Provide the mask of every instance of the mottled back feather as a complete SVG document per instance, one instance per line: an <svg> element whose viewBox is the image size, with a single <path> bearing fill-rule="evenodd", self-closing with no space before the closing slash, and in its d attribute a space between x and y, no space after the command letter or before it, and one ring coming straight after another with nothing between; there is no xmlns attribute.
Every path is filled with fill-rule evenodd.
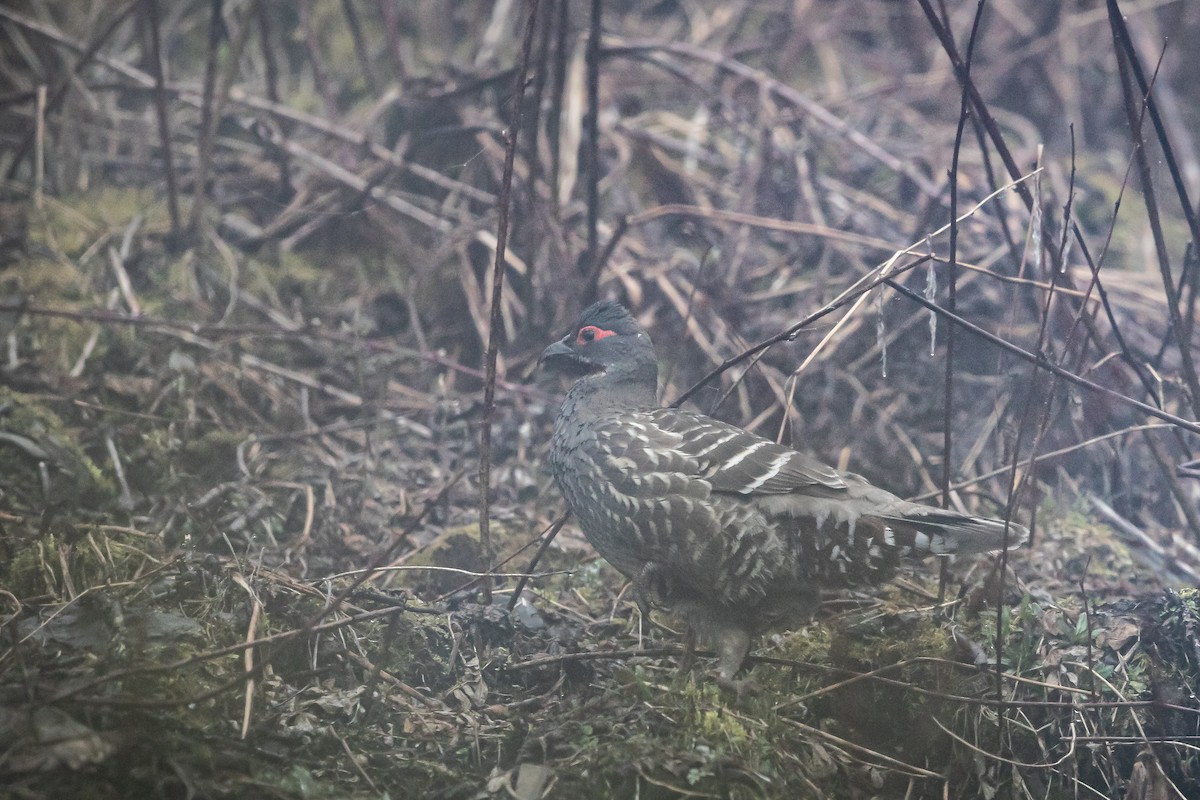
<svg viewBox="0 0 1200 800"><path fill-rule="evenodd" d="M548 348L545 355L567 365L578 379L568 394L556 422L550 455L551 468L585 535L605 559L630 578L641 601L666 606L683 615L691 629L712 640L721 654L721 676L729 678L741 664L752 633L811 614L820 589L873 584L888 578L902 558L987 552L1023 544L1028 532L1019 525L918 505L874 486L857 474L840 472L807 455L721 421L691 412L653 407L655 362L650 340L624 308L609 302L591 306L580 321L580 333Z"/></svg>

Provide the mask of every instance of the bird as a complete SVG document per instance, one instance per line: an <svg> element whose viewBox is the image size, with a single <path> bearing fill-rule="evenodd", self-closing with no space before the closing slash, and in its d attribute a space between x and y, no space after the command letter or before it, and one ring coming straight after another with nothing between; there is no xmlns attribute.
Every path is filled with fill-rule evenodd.
<svg viewBox="0 0 1200 800"><path fill-rule="evenodd" d="M821 603L821 591L877 585L891 577L902 558L986 553L1021 545L1029 533L1015 522L964 514L906 501L853 473L836 470L807 454L709 416L657 404L658 362L652 339L622 304L604 299L586 308L570 333L546 347L538 362L543 371L560 374L571 382L555 421L548 457L550 469L583 534L598 553L630 581L634 599L644 612L660 607L686 624L687 653L700 643L716 651L718 684L733 687L754 638L769 630L806 623Z"/></svg>

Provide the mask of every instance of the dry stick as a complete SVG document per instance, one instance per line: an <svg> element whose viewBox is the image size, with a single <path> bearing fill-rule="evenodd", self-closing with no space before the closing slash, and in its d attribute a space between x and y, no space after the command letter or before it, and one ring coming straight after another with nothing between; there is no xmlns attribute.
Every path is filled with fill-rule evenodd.
<svg viewBox="0 0 1200 800"><path fill-rule="evenodd" d="M342 0L342 11L347 23L347 27L351 35L355 51L368 91L373 95L378 94L378 81L369 55L362 28L354 4L351 0Z"/></svg>
<svg viewBox="0 0 1200 800"><path fill-rule="evenodd" d="M685 654L683 647L663 647L650 649L633 649L579 652L540 656L507 665L508 670L515 671L540 668L546 666L597 660L618 660L639 657L675 657ZM715 655L715 653L707 653L698 650L695 655Z"/></svg>
<svg viewBox="0 0 1200 800"><path fill-rule="evenodd" d="M255 659L255 648L249 648L244 651L243 656L245 667L244 673L247 677L244 692L242 721L240 731L240 739L245 740L247 736L252 716L255 684L259 669ZM244 641L253 641L256 637L262 614L262 602L244 577L236 573L233 577L235 583L239 584L248 594L252 606L251 615Z"/></svg>
<svg viewBox="0 0 1200 800"><path fill-rule="evenodd" d="M280 104L278 62L271 44L271 26L266 4L268 0L253 0L253 11L257 19L259 34L259 46L264 64L264 85L268 100L275 104ZM279 170L277 199L282 201L293 193L290 160L287 154L278 148L272 148L269 154Z"/></svg>
<svg viewBox="0 0 1200 800"><path fill-rule="evenodd" d="M1181 364L1188 384L1190 398L1194 413L1200 406L1200 388L1193 384L1196 376L1190 348L1195 293L1192 285L1192 301L1189 305L1186 325L1179 314L1179 295L1173 289L1169 263L1157 208L1157 202L1147 161L1142 133L1145 113L1150 107L1149 86L1143 96L1141 107L1135 113L1133 96L1128 73L1134 63L1120 58L1119 68L1127 115L1137 139L1134 143L1135 157L1143 187L1144 200L1151 225L1173 333L1179 347ZM1166 454L1161 452L1161 445L1147 435L1147 442L1193 536L1200 542L1200 517L1192 502L1179 484ZM1189 458L1192 452L1182 437L1177 437L1179 444ZM1162 358L1170 338L1163 339L1156 361ZM1171 150L1164 134L1160 139L1160 146L1166 151ZM1185 193L1180 198L1186 212L1190 212L1190 206ZM1186 257L1185 264L1180 277L1181 287L1187 267ZM1121 38L1113 21L1115 40Z"/></svg>
<svg viewBox="0 0 1200 800"><path fill-rule="evenodd" d="M1100 277L1100 269L1116 224L1116 214L1120 206L1120 199L1118 199L1104 248L1098 260L1094 258L1077 224L1072 223L1071 228L1075 242L1091 273L1088 290L1081 304L1086 305L1090 297L1092 285L1094 286L1103 308L1114 339L1121 353L1121 359L1129 368L1142 386L1147 396L1155 403L1161 405L1161 399L1147 370L1134 356L1122 332L1107 291ZM1092 342L1101 347L1100 335L1090 315L1078 318L1084 325ZM1123 196L1127 183L1123 180L1119 198ZM1183 438L1179 437L1182 446Z"/></svg>
<svg viewBox="0 0 1200 800"><path fill-rule="evenodd" d="M1003 751L1008 728L1007 706L1003 691L1004 613L1005 605L1003 601L1008 567L1010 524L1014 510L1013 506L1018 484L1017 465L1020 459L1020 447L1034 399L1035 393L1031 390L1026 407L1022 414L1018 432L1014 446L1013 461L1009 475L1007 490L1008 501L1005 508L1004 525L1001 536L1001 551L997 568L999 576L997 583L996 634L994 647L996 655L995 684L998 704L997 711L997 752ZM1053 281L1048 293L1039 336L1039 353L1047 323L1054 285ZM1031 517L1030 530L1035 528L1036 513ZM1036 382L1037 372L1035 368L1031 377L1031 384ZM1051 400L1047 399L1047 409Z"/></svg>
<svg viewBox="0 0 1200 800"><path fill-rule="evenodd" d="M1115 0L1107 0L1106 4L1110 23L1117 41L1141 93L1145 109L1149 114L1181 207L1195 246L1200 246L1200 223L1187 192L1186 185L1151 90L1151 84L1147 80L1130 38L1126 22ZM1182 293L1187 275L1187 264L1181 273L1178 292Z"/></svg>
<svg viewBox="0 0 1200 800"><path fill-rule="evenodd" d="M34 133L35 137L34 158L34 204L36 209L41 210L44 202L45 135L46 107L47 92L45 84L38 84L35 93L35 120Z"/></svg>
<svg viewBox="0 0 1200 800"><path fill-rule="evenodd" d="M947 299L947 309L954 314L957 306L958 185L957 181L964 130L970 107L965 89L961 91L960 112L956 130L949 174L950 196L949 258L946 268L949 275ZM951 508L950 480L953 469L952 448L954 380L955 326L949 326L946 331L946 354L943 407L943 459L941 504L944 509ZM981 1L977 6L968 42L964 71L959 83L965 85L973 60L973 55L985 3ZM949 574L949 558L939 558L938 608L943 605ZM929 270L936 270L935 266L931 264ZM931 341L931 351L935 343Z"/></svg>
<svg viewBox="0 0 1200 800"><path fill-rule="evenodd" d="M998 187L995 171L989 151L986 131L976 115L972 114L970 119L980 155L982 159L984 173L987 179L987 184L990 191L995 191ZM999 224L1012 263L1011 270L1011 278L1017 276L1021 261L1020 251L1012 233L1008 213L1005 204L1001 203L995 206L996 218Z"/></svg>
<svg viewBox="0 0 1200 800"><path fill-rule="evenodd" d="M303 338L352 345L367 345L375 351L404 356L428 362L480 380L485 378L485 371L458 363L439 353L405 348L388 341L362 341L349 334L311 328L287 330L267 325L230 325L190 322L143 316L137 317L110 311L62 309L19 302L11 303L0 302L0 313L18 313L68 319L79 322L90 321L172 331L184 341L211 349L216 346L197 338L199 334L222 334L235 337L248 336ZM530 385L514 383L497 379L498 385L506 391L544 400L550 398L549 394ZM326 384L308 378L305 384L325 391Z"/></svg>
<svg viewBox="0 0 1200 800"><path fill-rule="evenodd" d="M1058 378L1052 378L1048 386L1030 451L1030 457L1035 463L1045 434L1049 426L1058 384ZM1062 238L1059 244L1059 252L1064 254L1070 233L1076 171L1074 128L1071 124L1071 166L1067 196L1063 209L1063 223ZM1037 341L1035 347L1036 352L1043 353L1054 299L1058 285L1058 278L1065 270L1051 269L1049 289L1042 310ZM1061 362L1066 363L1069 359L1076 325L1088 315L1087 302L1078 305L1074 322L1067 336L1062 351ZM1014 460L1010 476L1015 476L1027 417L1023 414L1014 449ZM1019 497L1027 481L1033 478L1035 471L1031 470L1021 475L1014 491ZM1036 394L1033 389L1037 379L1033 376L1026 405L1027 411L1032 407ZM1031 524L1030 545L1036 535L1036 527ZM1004 588L1002 575L997 597L1002 597ZM997 622L1000 622L1000 609L1004 603L998 601ZM1006 565L1007 555L1001 558L1002 567ZM1040 204L1040 188L1038 201Z"/></svg>
<svg viewBox="0 0 1200 800"><path fill-rule="evenodd" d="M591 0L590 28L586 48L586 69L588 112L586 119L587 155L587 251L582 263L587 275L592 278L584 288L587 293L582 299L585 306L594 300L599 276L595 268L598 257L599 178L600 169L599 160L599 72L601 29L601 0Z"/></svg>
<svg viewBox="0 0 1200 800"><path fill-rule="evenodd" d="M554 59L551 87L551 101L546 127L546 139L550 152L550 172L547 183L551 197L551 205L556 222L560 222L559 178L561 169L561 153L560 128L562 120L563 100L566 87L569 31L567 10L568 0L556 0L557 5L551 4L548 16L553 15L553 10L557 7Z"/></svg>
<svg viewBox="0 0 1200 800"><path fill-rule="evenodd" d="M1092 702L1099 702L1100 696L1096 683L1095 658L1093 647L1093 632L1092 607L1084 583L1091 559L1089 554L1078 582L1079 591L1083 604L1086 626L1086 648L1087 668L1089 679L1089 692ZM1114 771L1114 756L1111 746L1106 743L1105 748L1107 758L1104 765L1107 769L1110 789L1115 791L1120 782ZM1103 714L1099 712L1096 716L1096 725L1101 737L1107 737L1107 732Z"/></svg>
<svg viewBox="0 0 1200 800"><path fill-rule="evenodd" d="M751 371L755 369L768 352L767 350L762 350L754 356L745 370L731 381L729 386L717 399L708 411L709 415L715 415ZM786 407L782 408L783 413L775 443L783 443L783 435L790 416L790 411L794 397L795 387L799 377L799 369L787 378L791 382L792 390L785 395ZM794 442L795 431L793 427L793 440Z"/></svg>
<svg viewBox="0 0 1200 800"><path fill-rule="evenodd" d="M969 94L972 104L1003 162L1010 177L1016 180L1022 173L1011 153L1005 145L999 126L988 110L973 81L967 73L948 28L942 23L932 6L930 0L918 0L921 7L934 32L951 61L956 73L964 82L963 89ZM1028 187L1022 183L1017 185L1017 191L1028 209L1033 210L1033 196Z"/></svg>
<svg viewBox="0 0 1200 800"><path fill-rule="evenodd" d="M589 272L584 281L584 298L594 298L600 275L619 242L628 231L630 227L630 218L626 215L622 215L618 220L614 232L610 237L603 250L589 268Z"/></svg>
<svg viewBox="0 0 1200 800"><path fill-rule="evenodd" d="M287 122L302 125L315 131L364 149L377 158L391 162L394 158L388 148L374 142L365 134L331 122L327 119L291 108L248 93L235 86L227 92L229 101L256 111L263 111ZM392 161L398 166L426 181L484 203L493 203L496 198L484 191L413 162L399 163ZM85 47L56 30L12 12L0 4L0 19L7 19L74 52L85 53ZM133 81L139 88L152 88L155 82L150 75L127 64L101 54L95 54L96 62ZM167 82L165 89L187 104L200 108L203 104L203 98L197 95L193 86ZM484 88L508 75L507 71L484 81L452 92L443 93L443 97ZM141 0L131 0L135 6Z"/></svg>
<svg viewBox="0 0 1200 800"><path fill-rule="evenodd" d="M297 628L189 656L166 663L125 668L99 675L83 683L69 686L47 698L45 704L51 704L71 700L76 703L101 706L162 707L189 705L217 696L236 687L257 674L242 673L223 684L200 695L167 701L80 696L86 690L128 677L175 672L184 668L267 645L279 644L309 634L327 633L351 625L405 612L445 614L442 610L434 611L397 605L349 616L307 628Z"/></svg>
<svg viewBox="0 0 1200 800"><path fill-rule="evenodd" d="M1200 263L1200 240L1192 240L1185 248L1180 278L1181 284L1186 281L1186 287L1181 285L1179 292L1181 301L1185 288L1188 296L1184 304L1186 308L1185 329L1185 335L1190 338L1195 329L1196 317L1196 302L1197 294L1200 290Z"/></svg>
<svg viewBox="0 0 1200 800"><path fill-rule="evenodd" d="M170 133L161 50L158 0L143 0L149 22L150 56L153 77L155 82L154 91L156 119L163 156L165 174L168 193L168 207L171 224L171 234L173 238L180 234L180 217L178 203L178 189Z"/></svg>
<svg viewBox="0 0 1200 800"><path fill-rule="evenodd" d="M908 178L929 197L936 198L940 193L939 187L910 163L886 151L876 142L852 126L843 119L786 83L770 77L761 70L720 53L715 53L696 45L678 42L638 41L610 35L611 44L604 48L607 54L630 54L640 58L649 53L648 62L660 68L665 68L662 62L654 57L657 53L664 52L707 63L716 68L753 83L790 105L800 109L817 123L845 138L848 143L889 169ZM1014 161L1012 175L1018 176Z"/></svg>
<svg viewBox="0 0 1200 800"><path fill-rule="evenodd" d="M206 191L209 164L216 127L214 123L213 105L216 82L217 65L220 34L223 29L222 10L222 0L209 0L211 9L207 42L208 48L203 83L201 109L199 152L193 186L193 199L189 223L188 235L194 242L198 238Z"/></svg>
<svg viewBox="0 0 1200 800"><path fill-rule="evenodd" d="M931 259L930 255L921 256L911 263L897 268L894 263L902 256L910 255L916 244L902 250L892 251L893 255L887 261L861 277L840 295L821 309L786 330L752 346L736 356L727 359L703 377L672 403L670 407L678 407L701 388L740 362L784 340L793 341L804 327L853 301L855 305L850 314L854 313L864 300L863 295L882 283L890 276L897 276ZM1016 178L1012 183L993 192L978 202L963 218L972 215L1010 186L1022 184L1031 175ZM801 371L815 358L820 349L836 330L837 325L797 369ZM937 230L933 235L939 235L947 229L948 225ZM751 219L770 222L761 218L751 217ZM652 211L637 217L643 218ZM844 319L837 324L843 324Z"/></svg>
<svg viewBox="0 0 1200 800"><path fill-rule="evenodd" d="M559 516L552 524L544 536L540 545L525 570L525 574L519 579L508 604L507 609L511 612L515 607L530 577L546 551L571 515L569 510Z"/></svg>
<svg viewBox="0 0 1200 800"><path fill-rule="evenodd" d="M920 305L937 313L974 334L1019 357L1074 384L1100 394L1148 415L1171 423L1191 433L1200 434L1200 423L1183 418L1129 397L1107 387L1081 377L1048 360L1044 354L1036 354L1025 350L957 315L951 314L943 308L927 300L919 294L896 282L889 277L883 280L891 287Z"/></svg>
<svg viewBox="0 0 1200 800"><path fill-rule="evenodd" d="M474 573L459 569L441 568L434 569L472 576L470 580L433 598L432 603L440 603L449 598L467 591L486 578L499 577L511 577L528 579L535 577L547 577L558 573L554 572L537 575L528 572L506 573L498 572L535 544L542 541L542 537L553 526L549 526L536 536L522 545L510 555L498 561L493 562L485 571ZM412 569L430 569L430 567L412 567ZM562 574L570 574L569 571Z"/></svg>
<svg viewBox="0 0 1200 800"><path fill-rule="evenodd" d="M545 181L544 168L539 156L539 139L541 135L541 108L546 88L546 79L549 74L548 62L549 58L551 22L553 11L552 5L548 5L542 16L539 28L536 55L536 65L533 86L533 95L530 105L530 116L527 139L526 156L529 167L528 192L527 203L529 208L540 210L538 200L538 186ZM537 263L531 262L528 280L535 285L533 271Z"/></svg>
<svg viewBox="0 0 1200 800"><path fill-rule="evenodd" d="M1038 465L1043 464L1053 459L1076 452L1097 443L1133 433L1160 430L1176 430L1172 425L1156 423L1148 423L1099 434L1086 440L1041 455L1035 460ZM951 485L951 490L956 492L1008 472L1012 466L1006 465L961 481ZM914 502L922 502L936 497L939 490L932 490L907 498ZM1027 458L1018 463L1018 469L1028 469L1036 464L1034 459Z"/></svg>
<svg viewBox="0 0 1200 800"><path fill-rule="evenodd" d="M496 368L501 325L502 300L514 164L534 32L539 4L539 0L532 0L522 44L521 65L515 80L512 119L506 135L506 144L499 203L488 342L485 366L486 374L482 412L479 479L479 532L485 563L491 564L496 558L489 528L492 419L495 407ZM483 581L484 603L491 604L491 581Z"/></svg>
<svg viewBox="0 0 1200 800"><path fill-rule="evenodd" d="M966 76L966 85L975 111L1010 176L1015 179L1021 175L1021 171L1006 144L998 124L988 109L970 76ZM1122 350L1123 358L1141 382L1149 397L1157 399L1152 383L1133 357L1119 331L1119 327L1102 285L1098 283L1099 292L1115 337ZM931 26L957 70L961 70L961 60L952 37L932 8L929 0L918 0ZM1094 280L1099 281L1098 266L1093 262L1081 230L1076 225L1072 225L1072 231L1076 242L1092 270ZM1016 188L1027 209L1032 212L1034 204L1033 195L1022 182ZM1091 339L1099 345L1100 336L1093 323L1085 317L1085 323ZM1056 270L1061 256L1060 251L1047 247Z"/></svg>
<svg viewBox="0 0 1200 800"><path fill-rule="evenodd" d="M799 332L813 323L854 301L886 281L886 277L877 276L874 280L845 293L819 310L808 315L799 322L783 331L755 344L736 355L727 359L703 377L671 403L670 407L677 408L693 396L697 391L728 370L745 360L765 351L774 345L783 341L793 341ZM899 274L911 269L928 260L928 256L922 256L911 263L895 269L892 274Z"/></svg>
<svg viewBox="0 0 1200 800"><path fill-rule="evenodd" d="M1161 405L1161 401L1147 369L1136 360L1121 330L1115 312L1099 273L1116 225L1116 215L1125 192L1127 175L1122 184L1107 237L1099 259L1094 259L1077 225L1072 222L1072 232L1080 252L1088 266L1091 274L1088 292L1082 301L1085 305L1090 296L1091 286L1095 286L1114 338L1121 353L1122 359L1138 379L1147 395L1153 401ZM1094 323L1089 316L1080 318L1089 332L1089 338L1099 346L1100 338Z"/></svg>
<svg viewBox="0 0 1200 800"><path fill-rule="evenodd" d="M142 0L130 0L113 17L86 48L80 48L80 56L68 75L61 80L48 95L45 110L46 114L54 113L62 103L74 76L79 74L92 60L99 50L117 28L139 4ZM5 178L10 181L14 179L26 152L35 144L36 131L31 128L14 151L12 160ZM26 19L0 6L0 16L26 27ZM40 34L45 34L45 27L38 26L29 28Z"/></svg>
<svg viewBox="0 0 1200 800"><path fill-rule="evenodd" d="M1138 107L1130 76L1129 56L1121 50L1118 60L1118 70L1121 82L1126 114L1134 141L1134 154L1142 187L1143 200L1155 247L1158 265L1163 285L1170 325L1178 347L1183 375L1187 385L1194 416L1200 417L1200 386L1191 352L1191 345L1180 314L1179 302L1171 272L1169 256L1158 210L1158 204L1147 154L1143 131L1143 114L1146 104L1144 98ZM1113 37L1119 40L1119 35L1114 26Z"/></svg>
<svg viewBox="0 0 1200 800"><path fill-rule="evenodd" d="M239 65L241 54L249 37L251 25L248 15L230 44L227 62L219 84L217 80L217 68L220 34L225 28L222 16L222 0L211 0L213 12L210 24L208 61L206 65L201 113L199 152L193 189L193 199L188 234L197 244L207 195L207 183L212 164L219 126Z"/></svg>
<svg viewBox="0 0 1200 800"><path fill-rule="evenodd" d="M1096 283L1113 335L1121 349L1123 359L1134 373L1151 399L1158 403L1158 398L1153 385L1145 371L1133 356L1120 332L1120 328L1099 278L1098 265L1093 261L1082 233L1077 224L1072 223L1071 231L1092 272L1092 280ZM976 111L1010 175L1016 177L1020 172L1012 155L1005 143L998 125L986 106L973 82L967 75L966 84ZM952 37L934 12L928 0L919 0L925 14L951 60L957 67L961 62ZM1092 341L1100 345L1101 337L1090 316L1084 315L1082 319ZM1017 188L1028 209L1033 211L1033 198L1027 187L1021 184ZM1054 267L1058 269L1062 251L1047 245ZM1196 515L1189 509L1185 513L1196 536L1200 540L1200 529L1193 520ZM1193 403L1200 402L1193 390ZM1163 147L1169 145L1164 138ZM1188 426L1182 426L1189 430L1195 430ZM1177 435L1183 447L1182 437ZM1188 508L1186 501L1182 507ZM1064 273L1069 280L1069 274Z"/></svg>
<svg viewBox="0 0 1200 800"><path fill-rule="evenodd" d="M465 470L459 470L447 482L437 494L426 502L416 517L394 538L392 542L373 558L366 568L362 569L359 575L331 599L327 601L323 609L306 622L300 632L315 631L326 616L339 608L344 601L361 585L379 573L381 567L392 558L395 551L424 520L430 511L441 503L464 474Z"/></svg>

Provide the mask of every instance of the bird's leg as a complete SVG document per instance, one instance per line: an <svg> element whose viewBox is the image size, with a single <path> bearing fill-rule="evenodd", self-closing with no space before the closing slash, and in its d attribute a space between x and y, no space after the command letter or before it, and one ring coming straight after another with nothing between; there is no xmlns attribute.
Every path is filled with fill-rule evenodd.
<svg viewBox="0 0 1200 800"><path fill-rule="evenodd" d="M666 568L656 562L647 562L632 581L633 594L635 601L648 625L655 625L649 614L653 606L670 607L673 601L678 601L671 575ZM685 643L685 651L679 663L680 674L686 674L694 664L698 636L694 627L689 623L686 628Z"/></svg>
<svg viewBox="0 0 1200 800"><path fill-rule="evenodd" d="M685 648L684 653L680 660L679 669L681 674L686 673L691 669L695 662L695 653L697 641L697 635L695 629L689 624L685 634Z"/></svg>
<svg viewBox="0 0 1200 800"><path fill-rule="evenodd" d="M744 691L752 684L747 680L734 680L734 676L740 669L748 653L750 645L750 635L746 629L731 625L723 625L715 631L713 638L718 657L718 673L717 682L721 687L735 690L740 701Z"/></svg>
<svg viewBox="0 0 1200 800"><path fill-rule="evenodd" d="M637 606L647 631L662 626L651 618L652 608L669 606L672 592L672 582L665 567L657 562L647 562L632 579L631 583L633 599ZM641 646L641 623L639 623L639 646Z"/></svg>
<svg viewBox="0 0 1200 800"><path fill-rule="evenodd" d="M648 621L650 617L650 613L654 603L656 587L655 583L659 575L658 565L653 562L647 562L632 580L633 597L643 617Z"/></svg>

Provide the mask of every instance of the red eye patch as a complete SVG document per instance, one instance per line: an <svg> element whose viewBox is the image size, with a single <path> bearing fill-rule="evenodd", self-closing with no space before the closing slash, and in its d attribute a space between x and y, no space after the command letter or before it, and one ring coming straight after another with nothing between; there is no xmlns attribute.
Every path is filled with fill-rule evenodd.
<svg viewBox="0 0 1200 800"><path fill-rule="evenodd" d="M602 329L595 326L588 325L580 329L577 335L575 342L577 345L581 345L615 335L615 331Z"/></svg>

